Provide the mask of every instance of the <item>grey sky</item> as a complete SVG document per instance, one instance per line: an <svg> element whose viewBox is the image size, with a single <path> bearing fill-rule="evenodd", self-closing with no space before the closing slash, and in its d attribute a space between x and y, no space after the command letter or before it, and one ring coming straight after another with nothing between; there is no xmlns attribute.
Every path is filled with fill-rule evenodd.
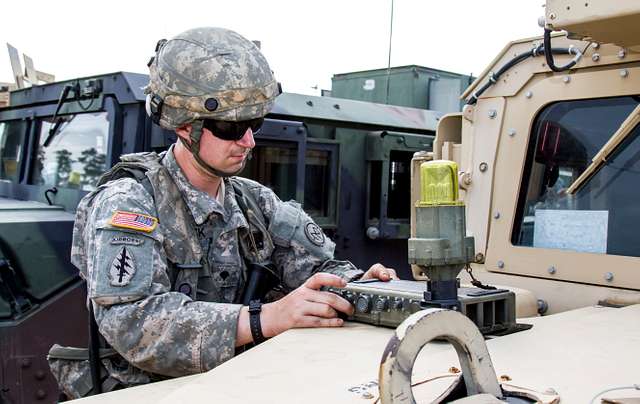
<svg viewBox="0 0 640 404"><path fill-rule="evenodd" d="M153 1L113 0L107 2L60 0L24 2L8 1L3 3L0 27L0 81L11 81L11 70L4 42L8 42L33 58L37 69L55 74L58 80L122 70L147 73L146 64L158 39L170 37L186 29L198 26L221 26L235 30L249 39L261 41L263 51L285 91L309 94L320 94L311 87L330 89L332 74L386 67L389 35L390 0L256 1L243 0L206 2L189 0L174 1L160 0ZM453 0L443 1L421 0L395 0L392 58L392 66L415 64L462 73L480 73L501 49L511 40L540 35L543 30L537 26L537 18L544 13L543 0Z"/></svg>

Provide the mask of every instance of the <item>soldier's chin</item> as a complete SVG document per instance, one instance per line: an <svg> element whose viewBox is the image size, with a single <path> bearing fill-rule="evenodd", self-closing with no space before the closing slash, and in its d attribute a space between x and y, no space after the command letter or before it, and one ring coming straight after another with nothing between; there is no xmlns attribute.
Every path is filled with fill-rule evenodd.
<svg viewBox="0 0 640 404"><path fill-rule="evenodd" d="M242 162L239 167L231 170L216 170L220 172L222 178L223 177L229 177L234 176L240 173L244 168L246 164L247 159L245 158Z"/></svg>

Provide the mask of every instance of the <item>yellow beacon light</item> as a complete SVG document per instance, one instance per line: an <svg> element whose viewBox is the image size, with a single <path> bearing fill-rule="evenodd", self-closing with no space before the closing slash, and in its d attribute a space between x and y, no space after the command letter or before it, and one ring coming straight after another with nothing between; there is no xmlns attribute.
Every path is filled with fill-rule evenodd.
<svg viewBox="0 0 640 404"><path fill-rule="evenodd" d="M457 165L454 161L440 160L423 162L420 166L421 192L421 198L417 205L418 207L452 205L459 206L464 204L458 200L458 170Z"/></svg>

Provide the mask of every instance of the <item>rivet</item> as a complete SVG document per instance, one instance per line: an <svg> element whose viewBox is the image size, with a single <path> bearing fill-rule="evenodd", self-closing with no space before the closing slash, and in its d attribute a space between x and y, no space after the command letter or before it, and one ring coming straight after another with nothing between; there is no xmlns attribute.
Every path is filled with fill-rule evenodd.
<svg viewBox="0 0 640 404"><path fill-rule="evenodd" d="M628 77L629 73L627 69L621 69L619 72L620 77L624 78Z"/></svg>
<svg viewBox="0 0 640 404"><path fill-rule="evenodd" d="M500 212L495 212L493 216L495 220L496 219L499 219L501 215L500 216Z"/></svg>
<svg viewBox="0 0 640 404"><path fill-rule="evenodd" d="M549 18L552 20L556 19L556 17L557 17L555 13L553 13L553 12L549 14Z"/></svg>
<svg viewBox="0 0 640 404"><path fill-rule="evenodd" d="M38 370L35 374L35 378L38 380L42 380L44 379L46 375L44 371L40 370Z"/></svg>
<svg viewBox="0 0 640 404"><path fill-rule="evenodd" d="M516 134L516 130L512 128L508 130L508 134L510 137L514 137Z"/></svg>
<svg viewBox="0 0 640 404"><path fill-rule="evenodd" d="M479 169L482 173L483 172L487 171L488 167L488 164L485 162L481 162L479 165Z"/></svg>
<svg viewBox="0 0 640 404"><path fill-rule="evenodd" d="M497 115L497 111L493 109L492 109L488 111L488 116L492 119L496 117Z"/></svg>
<svg viewBox="0 0 640 404"><path fill-rule="evenodd" d="M26 368L30 366L31 364L31 360L27 358L24 358L21 362L21 366L24 368Z"/></svg>
<svg viewBox="0 0 640 404"><path fill-rule="evenodd" d="M531 98L533 94L531 91L527 91L525 94L526 99L527 98Z"/></svg>
<svg viewBox="0 0 640 404"><path fill-rule="evenodd" d="M625 58L626 54L626 53L625 49L620 49L617 55L619 59L621 59Z"/></svg>
<svg viewBox="0 0 640 404"><path fill-rule="evenodd" d="M599 49L600 45L599 43L595 42L593 43L591 44L593 45L591 45L593 49Z"/></svg>
<svg viewBox="0 0 640 404"><path fill-rule="evenodd" d="M340 109L340 105L339 104L335 104L332 106L336 109Z"/></svg>
<svg viewBox="0 0 640 404"><path fill-rule="evenodd" d="M309 100L310 101L308 101L305 103L309 106L313 106L313 102Z"/></svg>
<svg viewBox="0 0 640 404"><path fill-rule="evenodd" d="M475 262L479 263L483 263L484 261L484 254L482 253L477 253L475 256Z"/></svg>
<svg viewBox="0 0 640 404"><path fill-rule="evenodd" d="M569 83L571 80L570 76L564 76L563 78L563 82L565 83Z"/></svg>
<svg viewBox="0 0 640 404"><path fill-rule="evenodd" d="M40 389L38 389L36 393L36 398L39 400L41 400L45 398L47 394L46 393L44 390Z"/></svg>
<svg viewBox="0 0 640 404"><path fill-rule="evenodd" d="M592 56L592 61L594 62L598 62L600 59L600 55L598 53L594 53Z"/></svg>
<svg viewBox="0 0 640 404"><path fill-rule="evenodd" d="M504 262L500 260L497 263L498 268L502 269L503 267L504 269Z"/></svg>
<svg viewBox="0 0 640 404"><path fill-rule="evenodd" d="M611 282L614 278L614 274L612 272L608 272L604 274L604 277L606 281Z"/></svg>
<svg viewBox="0 0 640 404"><path fill-rule="evenodd" d="M554 266L550 266L547 270L548 273L553 275L554 274L556 273L556 268Z"/></svg>

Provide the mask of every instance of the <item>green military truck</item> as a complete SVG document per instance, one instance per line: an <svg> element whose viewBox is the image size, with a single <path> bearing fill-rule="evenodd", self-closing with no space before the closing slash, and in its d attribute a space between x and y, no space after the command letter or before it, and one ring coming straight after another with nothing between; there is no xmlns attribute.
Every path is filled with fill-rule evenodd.
<svg viewBox="0 0 640 404"><path fill-rule="evenodd" d="M11 92L9 106L0 109L0 403L54 402L57 398L57 388L45 360L46 351L54 343L84 347L87 342L87 316L84 303L84 284L69 261L69 255L75 207L81 198L93 188L101 173L117 162L121 154L145 151L162 151L175 141L175 135L152 124L145 112L143 88L149 79L145 75L120 72L32 87ZM257 136L253 156L242 175L255 179L270 187L284 200L297 199L336 243L336 255L364 268L381 259L407 277L411 272L405 258L410 216L409 205L410 161L415 151L430 150L441 112L343 99L283 93Z"/></svg>

